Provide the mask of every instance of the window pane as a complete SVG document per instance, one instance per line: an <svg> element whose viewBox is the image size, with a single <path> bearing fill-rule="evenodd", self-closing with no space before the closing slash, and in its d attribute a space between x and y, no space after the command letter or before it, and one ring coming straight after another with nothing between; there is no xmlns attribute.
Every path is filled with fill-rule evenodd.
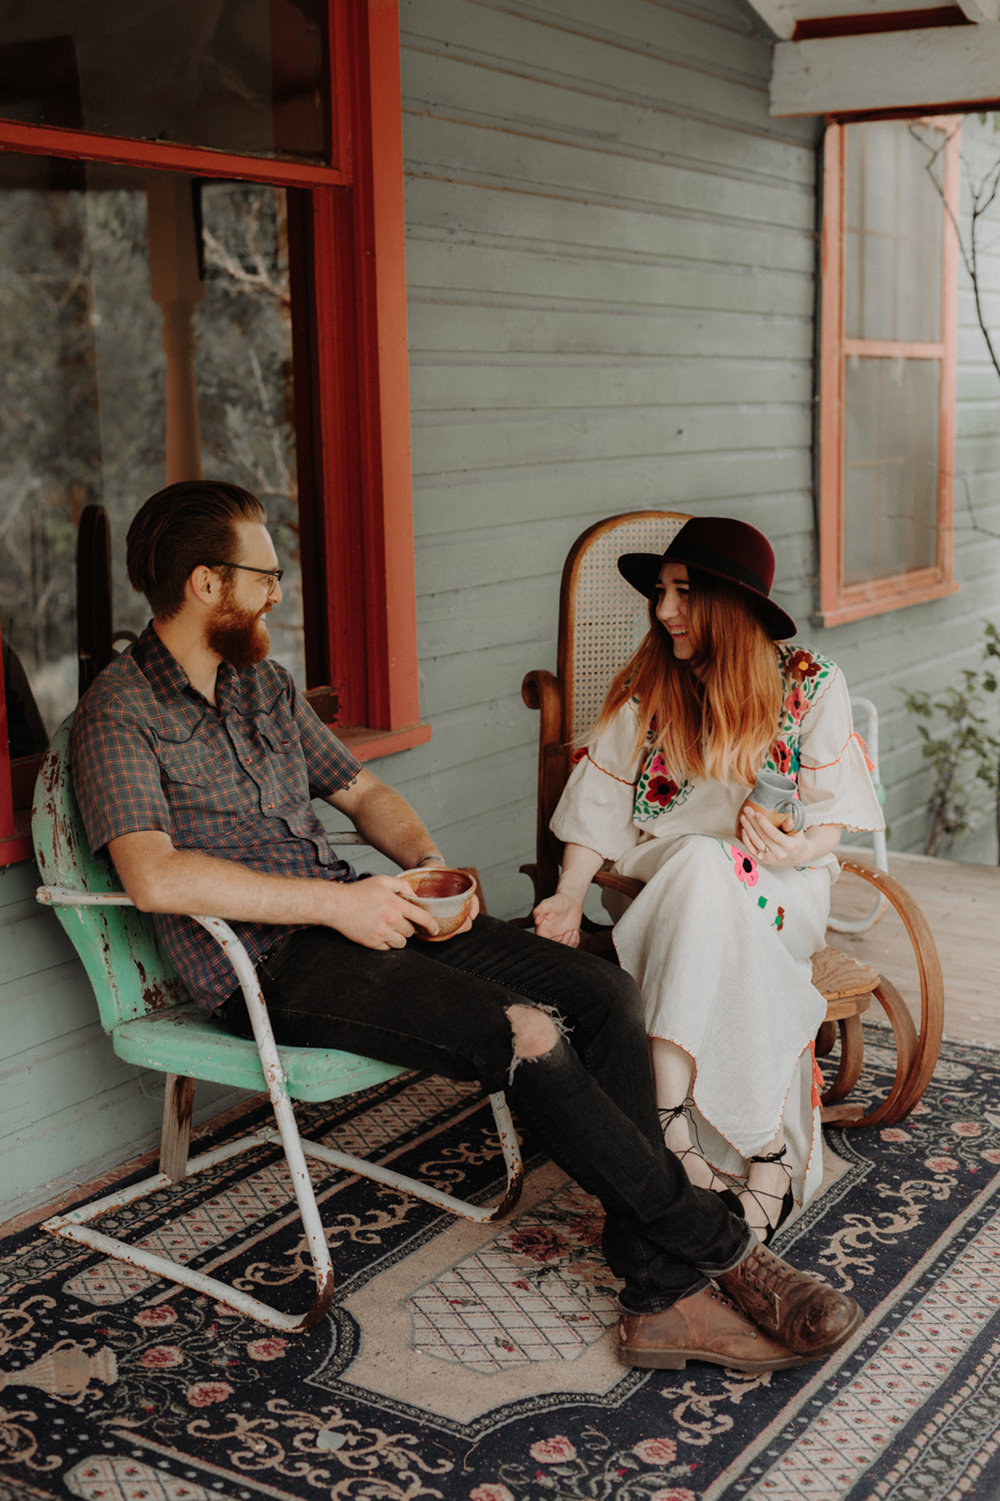
<svg viewBox="0 0 1000 1501"><path fill-rule="evenodd" d="M149 612L124 575L124 539L129 521L143 499L166 482L168 453L194 456L182 474L230 480L258 493L267 508L285 576L282 606L269 618L274 653L303 680L302 614L291 388L291 345L284 193L271 187L223 183L196 185L188 179L5 155L0 158L0 326L4 412L0 454L0 631L27 673L34 700L49 733L77 699L75 552L81 512L90 503L105 507L112 533L114 627L140 631Z"/></svg>
<svg viewBox="0 0 1000 1501"><path fill-rule="evenodd" d="M938 496L939 366L936 360L852 358L847 361L845 380L844 527L844 584L857 584L936 564L938 537Z"/></svg>
<svg viewBox="0 0 1000 1501"><path fill-rule="evenodd" d="M936 185L942 178L936 155L945 142L943 131L902 121L860 123L846 127L845 233L847 266L859 268L845 282L845 332L847 337L899 341L938 341L941 336L940 302L943 221L941 196Z"/></svg>
<svg viewBox="0 0 1000 1501"><path fill-rule="evenodd" d="M83 5L76 0L0 0L0 116L28 123L78 128L109 135L204 146L246 154L328 163L326 0L224 0L207 6L203 0L110 0Z"/></svg>

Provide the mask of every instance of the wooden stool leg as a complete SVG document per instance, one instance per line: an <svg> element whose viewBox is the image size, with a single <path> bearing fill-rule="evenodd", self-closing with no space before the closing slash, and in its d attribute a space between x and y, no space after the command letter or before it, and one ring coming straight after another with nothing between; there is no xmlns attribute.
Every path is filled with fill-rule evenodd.
<svg viewBox="0 0 1000 1501"><path fill-rule="evenodd" d="M857 1014L842 1019L836 1024L839 1030L841 1051L837 1074L828 1088L821 1096L822 1105L826 1107L834 1105L845 1097L854 1086L859 1078L863 1061L863 1037L861 1020Z"/></svg>

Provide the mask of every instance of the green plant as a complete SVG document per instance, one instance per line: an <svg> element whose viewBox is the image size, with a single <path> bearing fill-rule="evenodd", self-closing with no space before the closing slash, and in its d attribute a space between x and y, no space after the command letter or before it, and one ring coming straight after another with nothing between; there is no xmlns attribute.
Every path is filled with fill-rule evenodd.
<svg viewBox="0 0 1000 1501"><path fill-rule="evenodd" d="M962 670L960 685L950 686L934 699L927 691L901 689L907 711L916 716L923 757L931 763L934 777L928 808L928 824L923 853L930 855L946 855L960 834L977 826L987 808L991 809L998 842L998 860L1000 864L1000 693L1000 630L988 620L984 624L985 639L979 665Z"/></svg>

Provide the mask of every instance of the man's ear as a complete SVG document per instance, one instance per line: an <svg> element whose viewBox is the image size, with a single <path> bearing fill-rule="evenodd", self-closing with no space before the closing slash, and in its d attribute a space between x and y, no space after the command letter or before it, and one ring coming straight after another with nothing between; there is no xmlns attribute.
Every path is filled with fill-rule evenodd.
<svg viewBox="0 0 1000 1501"><path fill-rule="evenodd" d="M187 587L195 598L202 604L213 605L218 601L221 593L221 577L217 571L205 565L198 565L192 571L187 582Z"/></svg>

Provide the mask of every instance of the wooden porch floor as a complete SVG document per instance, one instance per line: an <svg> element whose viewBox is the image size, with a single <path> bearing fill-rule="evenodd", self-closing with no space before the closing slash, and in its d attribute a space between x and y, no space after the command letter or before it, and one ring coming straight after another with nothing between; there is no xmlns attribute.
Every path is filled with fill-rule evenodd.
<svg viewBox="0 0 1000 1501"><path fill-rule="evenodd" d="M918 855L890 854L890 870L921 908L935 938L944 976L945 998L944 1037L1000 1047L1000 867L945 861ZM908 937L900 919L890 910L865 934L856 936L830 932L829 943L885 972L912 1006L919 1006L919 990ZM835 891L834 910L846 916L867 904L867 885L844 875Z"/></svg>

